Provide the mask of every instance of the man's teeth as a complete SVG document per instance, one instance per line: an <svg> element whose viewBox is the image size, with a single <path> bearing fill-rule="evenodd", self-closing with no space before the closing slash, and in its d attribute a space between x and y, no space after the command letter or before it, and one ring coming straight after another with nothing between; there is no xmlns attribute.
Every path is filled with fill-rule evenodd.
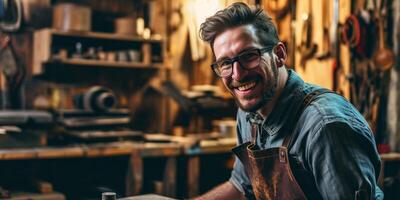
<svg viewBox="0 0 400 200"><path fill-rule="evenodd" d="M247 90L255 86L256 83L254 82L249 82L251 83L247 83L243 85L238 87L238 90L242 91Z"/></svg>

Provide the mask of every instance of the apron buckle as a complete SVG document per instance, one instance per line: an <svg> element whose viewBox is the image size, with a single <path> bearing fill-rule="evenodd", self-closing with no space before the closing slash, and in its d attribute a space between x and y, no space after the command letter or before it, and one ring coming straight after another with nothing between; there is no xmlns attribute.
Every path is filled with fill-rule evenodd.
<svg viewBox="0 0 400 200"><path fill-rule="evenodd" d="M286 157L286 153L285 149L280 148L279 151L279 159L281 163L286 163L287 161Z"/></svg>

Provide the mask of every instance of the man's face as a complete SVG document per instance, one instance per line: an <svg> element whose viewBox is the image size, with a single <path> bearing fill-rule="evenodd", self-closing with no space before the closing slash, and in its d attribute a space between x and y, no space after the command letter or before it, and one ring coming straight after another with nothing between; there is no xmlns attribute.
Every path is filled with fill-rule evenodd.
<svg viewBox="0 0 400 200"><path fill-rule="evenodd" d="M271 57L272 53L262 53L259 67L248 70L243 68L238 62L234 62L231 76L222 78L224 85L233 96L241 109L248 112L255 112L267 103L270 102L275 93L277 85L278 70L275 63ZM257 38L255 28L249 25L228 29L215 37L213 47L215 55L217 61L228 58L232 58L251 49L258 48L263 48Z"/></svg>

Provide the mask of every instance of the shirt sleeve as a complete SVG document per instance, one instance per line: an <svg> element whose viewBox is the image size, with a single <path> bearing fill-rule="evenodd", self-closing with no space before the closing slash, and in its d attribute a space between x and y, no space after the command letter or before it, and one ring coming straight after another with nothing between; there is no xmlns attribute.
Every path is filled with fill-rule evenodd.
<svg viewBox="0 0 400 200"><path fill-rule="evenodd" d="M356 192L360 192L368 197L368 199L383 199L383 194L377 185L376 181L380 170L380 160L371 131L365 131L365 126L361 128L354 127L353 124L344 122L333 122L318 128L319 129L314 135L306 151L307 161L311 171L312 171L319 191L324 199L355 199Z"/></svg>
<svg viewBox="0 0 400 200"><path fill-rule="evenodd" d="M235 156L235 161L234 166L232 171L231 176L229 180L247 199L255 199L251 184L246 173L245 173L243 165L240 160L236 157Z"/></svg>

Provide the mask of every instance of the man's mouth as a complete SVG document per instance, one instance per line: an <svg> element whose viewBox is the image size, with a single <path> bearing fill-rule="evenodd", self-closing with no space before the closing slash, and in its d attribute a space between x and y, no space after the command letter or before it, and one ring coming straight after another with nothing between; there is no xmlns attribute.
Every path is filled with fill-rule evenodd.
<svg viewBox="0 0 400 200"><path fill-rule="evenodd" d="M256 82L257 81L250 81L252 82L247 82L242 84L239 86L238 86L234 88L240 91L245 91L253 88L254 86L255 88Z"/></svg>

